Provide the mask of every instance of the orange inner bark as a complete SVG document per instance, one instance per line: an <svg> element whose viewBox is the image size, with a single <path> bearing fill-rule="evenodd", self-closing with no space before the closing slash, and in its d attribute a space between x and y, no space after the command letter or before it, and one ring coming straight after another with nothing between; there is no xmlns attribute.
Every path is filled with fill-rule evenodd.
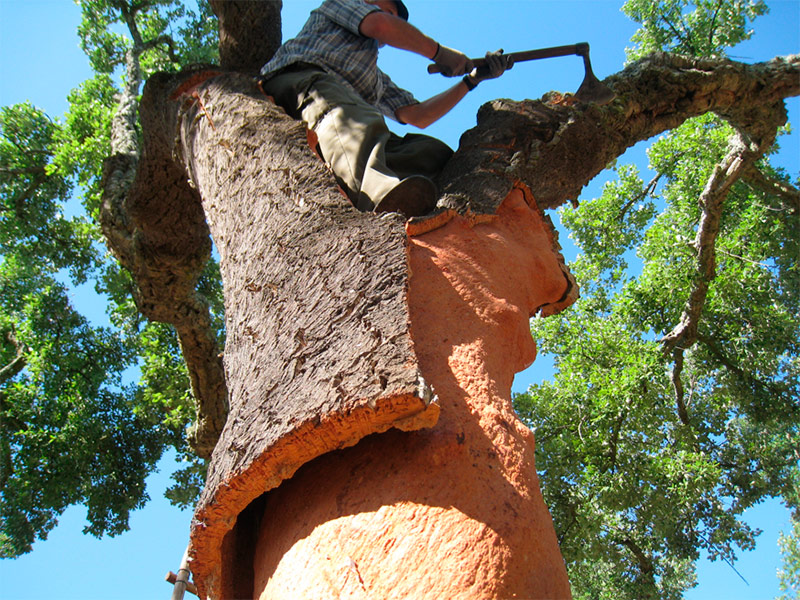
<svg viewBox="0 0 800 600"><path fill-rule="evenodd" d="M356 446L324 455L301 468L295 476L268 494L254 562L256 599L335 598L570 598L569 584L551 520L542 499L535 470L533 433L515 417L509 396L514 375L534 361L535 349L527 320L540 306L560 300L567 286L545 222L526 204L522 191L514 190L502 205L495 219L475 226L459 215L442 227L410 239L410 266L412 273L409 295L412 337L424 376L438 394L441 411L439 422L432 428L409 432L393 430L365 438Z"/></svg>

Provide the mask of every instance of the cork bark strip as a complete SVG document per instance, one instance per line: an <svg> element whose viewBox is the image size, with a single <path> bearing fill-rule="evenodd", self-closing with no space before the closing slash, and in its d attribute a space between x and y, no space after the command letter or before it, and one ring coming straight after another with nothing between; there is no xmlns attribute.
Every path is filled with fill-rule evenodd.
<svg viewBox="0 0 800 600"><path fill-rule="evenodd" d="M229 415L211 459L206 486L197 507L192 533L193 569L200 591L216 597L223 568L223 543L241 511L265 491L280 484L306 462L329 451L355 444L364 436L391 428L410 429L433 425L439 413L433 394L422 378L409 332L407 238L400 215L381 216L356 212L340 192L323 164L310 151L303 126L293 121L263 96L252 79L232 73L207 79L190 94L174 95L179 83L169 76L150 79L141 104L161 109L142 113L143 127L161 132L147 149L141 172L150 178L139 187L157 190L159 173L173 174L180 167L188 191L179 198L188 202L202 200L202 211L219 253L226 300L226 342L223 360L228 387Z"/></svg>

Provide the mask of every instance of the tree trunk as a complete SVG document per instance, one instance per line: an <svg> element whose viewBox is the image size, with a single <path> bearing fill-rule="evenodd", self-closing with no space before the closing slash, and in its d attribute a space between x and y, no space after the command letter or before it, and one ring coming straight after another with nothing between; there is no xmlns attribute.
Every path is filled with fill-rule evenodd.
<svg viewBox="0 0 800 600"><path fill-rule="evenodd" d="M281 18L282 0L210 0L210 4L219 21L219 49L221 66L225 69L254 74L271 58L281 43Z"/></svg>
<svg viewBox="0 0 800 600"><path fill-rule="evenodd" d="M785 117L782 98L800 91L797 56L752 66L657 55L610 79L619 99L607 107L500 101L487 104L442 177L444 213L406 226L398 216L356 213L306 143L306 131L262 96L253 80L236 74L150 78L141 102L145 147L128 209L134 216L130 237L150 280L153 298L169 299L171 288L186 296L207 223L219 249L226 300L227 338L224 361L231 411L215 451L192 531L192 570L203 597L291 597L336 595L374 597L402 588L447 597L567 596L568 586L533 468L532 435L514 418L508 397L513 373L534 359L526 318L537 310L549 313L569 304L576 296L542 209L576 197L581 187L627 147L711 109L721 113L754 138L768 139ZM173 268L186 252L186 270Z"/></svg>
<svg viewBox="0 0 800 600"><path fill-rule="evenodd" d="M232 557L223 541L239 515L253 500L291 475L304 463L331 450L354 444L366 435L392 428L411 429L434 424L440 410L421 376L409 333L407 243L401 216L358 213L335 185L332 176L307 145L305 129L270 102L248 76L214 74L199 91L192 86L201 80L191 74L185 83L168 76L150 78L142 99L142 128L163 133L151 136L135 190L171 188L176 154L188 181L182 194L174 194L174 212L198 210L200 202L218 249L226 299L226 343L224 361L231 412L214 453L205 490L197 509L192 567L200 588L213 596L228 597L232 571L225 562ZM158 210L171 215L168 198L159 198ZM131 197L138 205L153 202L138 192ZM178 132L179 139L173 141L166 132Z"/></svg>
<svg viewBox="0 0 800 600"><path fill-rule="evenodd" d="M411 332L424 377L436 389L442 413L436 427L409 433L393 431L367 438L352 448L328 454L303 467L292 479L265 496L255 556L253 597L262 599L331 598L570 598L569 585L550 516L542 500L534 464L533 433L515 416L510 397L513 375L533 362L536 350L529 331L529 317L540 310L549 312L562 306L571 287L555 244L551 226L521 189L514 189L500 207L497 217L478 224L458 215L438 229L412 239L409 251Z"/></svg>

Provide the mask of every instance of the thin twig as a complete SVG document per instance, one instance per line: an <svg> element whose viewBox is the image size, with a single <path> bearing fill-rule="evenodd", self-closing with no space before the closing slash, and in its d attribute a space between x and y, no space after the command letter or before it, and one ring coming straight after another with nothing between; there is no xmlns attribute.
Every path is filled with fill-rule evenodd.
<svg viewBox="0 0 800 600"><path fill-rule="evenodd" d="M755 165L751 165L742 175L743 180L752 187L766 193L774 195L788 202L792 211L796 213L800 212L800 191L789 183L769 176L767 175Z"/></svg>

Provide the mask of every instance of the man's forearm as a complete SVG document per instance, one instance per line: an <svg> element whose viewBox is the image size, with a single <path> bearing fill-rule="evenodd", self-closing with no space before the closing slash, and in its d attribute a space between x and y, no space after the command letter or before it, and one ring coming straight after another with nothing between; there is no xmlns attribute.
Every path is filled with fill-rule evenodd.
<svg viewBox="0 0 800 600"><path fill-rule="evenodd" d="M466 95L469 90L463 80L447 90L422 102L402 107L394 112L397 119L404 123L421 128L425 128L433 123L446 114Z"/></svg>
<svg viewBox="0 0 800 600"><path fill-rule="evenodd" d="M437 51L438 45L436 41L424 34L415 27L398 17L382 12L373 12L366 16L361 23L359 28L362 35L369 37L393 47L417 53L432 60Z"/></svg>

